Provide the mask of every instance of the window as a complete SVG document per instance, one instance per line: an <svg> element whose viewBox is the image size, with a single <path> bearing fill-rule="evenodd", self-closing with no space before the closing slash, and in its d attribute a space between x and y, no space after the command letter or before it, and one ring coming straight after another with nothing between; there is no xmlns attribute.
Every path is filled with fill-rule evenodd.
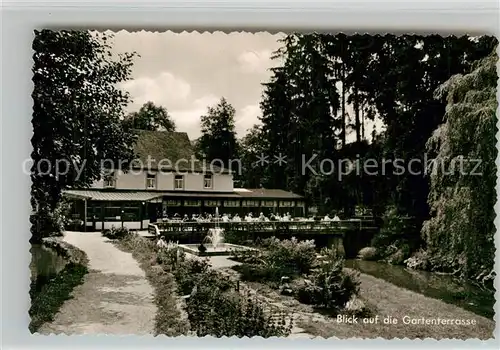
<svg viewBox="0 0 500 350"><path fill-rule="evenodd" d="M250 200L244 200L242 206L245 207L257 207L259 206L259 202L258 201Z"/></svg>
<svg viewBox="0 0 500 350"><path fill-rule="evenodd" d="M184 176L182 175L175 175L174 182L174 188L175 190L179 190L184 189Z"/></svg>
<svg viewBox="0 0 500 350"><path fill-rule="evenodd" d="M125 221L136 221L140 220L140 204L136 203L128 203L123 206L122 212L121 219Z"/></svg>
<svg viewBox="0 0 500 350"><path fill-rule="evenodd" d="M165 209L167 207L177 206L181 206L181 201L179 200L172 200L170 199L163 202L164 204Z"/></svg>
<svg viewBox="0 0 500 350"><path fill-rule="evenodd" d="M204 189L211 189L213 185L213 180L212 175L204 175Z"/></svg>
<svg viewBox="0 0 500 350"><path fill-rule="evenodd" d="M216 207L221 206L221 201L213 200L206 200L204 201L205 205L205 206L210 207Z"/></svg>
<svg viewBox="0 0 500 350"><path fill-rule="evenodd" d="M185 200L184 202L184 206L191 207L197 207L201 206L201 201L199 200Z"/></svg>
<svg viewBox="0 0 500 350"><path fill-rule="evenodd" d="M262 207L277 207L277 201L262 201L261 204Z"/></svg>
<svg viewBox="0 0 500 350"><path fill-rule="evenodd" d="M228 201L224 201L224 207L239 207L240 205L240 201L238 200L226 200Z"/></svg>
<svg viewBox="0 0 500 350"><path fill-rule="evenodd" d="M116 186L116 181L115 174L113 173L109 174L106 174L104 177L104 188L115 188Z"/></svg>
<svg viewBox="0 0 500 350"><path fill-rule="evenodd" d="M294 202L292 201L281 201L280 203L280 207L294 207Z"/></svg>
<svg viewBox="0 0 500 350"><path fill-rule="evenodd" d="M121 211L121 206L115 203L110 203L112 204L107 204L104 209L104 220L108 220L111 221L116 220L120 220L122 212Z"/></svg>
<svg viewBox="0 0 500 350"><path fill-rule="evenodd" d="M102 210L101 203L99 202L95 203L92 203L88 205L87 212L87 217L90 219L95 218L96 220L100 220L102 217Z"/></svg>
<svg viewBox="0 0 500 350"><path fill-rule="evenodd" d="M149 189L156 189L156 174L149 174L148 172L146 182L146 187Z"/></svg>

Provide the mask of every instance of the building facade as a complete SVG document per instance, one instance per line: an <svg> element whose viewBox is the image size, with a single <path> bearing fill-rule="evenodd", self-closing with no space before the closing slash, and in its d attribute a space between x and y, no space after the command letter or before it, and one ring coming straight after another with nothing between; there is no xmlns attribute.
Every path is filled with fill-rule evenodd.
<svg viewBox="0 0 500 350"><path fill-rule="evenodd" d="M169 217L209 213L214 214L217 207L220 214L224 213L245 215L250 212L254 214L289 213L294 216L306 216L306 207L303 197L293 193L277 189L234 189L233 173L229 170L195 161L193 148L186 133L154 131L139 131L135 149L136 160L125 169L105 169L101 180L95 182L89 189L71 189L64 192L66 197L72 201L72 220L83 222L83 230L100 230L114 227L126 227L130 229L146 229L148 224Z"/></svg>

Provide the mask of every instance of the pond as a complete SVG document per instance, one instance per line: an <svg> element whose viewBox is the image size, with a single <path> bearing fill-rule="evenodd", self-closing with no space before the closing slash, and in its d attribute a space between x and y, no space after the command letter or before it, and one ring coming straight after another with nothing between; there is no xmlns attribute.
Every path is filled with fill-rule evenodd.
<svg viewBox="0 0 500 350"><path fill-rule="evenodd" d="M399 287L407 289L429 297L442 300L444 302L456 305L479 315L493 319L494 315L494 309L495 300L493 291L483 289L476 285L465 282L449 275L409 269L404 267L371 261L353 260L346 260L346 267L353 268L363 273L382 279Z"/></svg>
<svg viewBox="0 0 500 350"><path fill-rule="evenodd" d="M35 284L37 289L44 285L44 284L58 273L63 270L67 263L65 259L54 251L40 244L32 244L30 250L32 257L30 265L31 275L31 281Z"/></svg>

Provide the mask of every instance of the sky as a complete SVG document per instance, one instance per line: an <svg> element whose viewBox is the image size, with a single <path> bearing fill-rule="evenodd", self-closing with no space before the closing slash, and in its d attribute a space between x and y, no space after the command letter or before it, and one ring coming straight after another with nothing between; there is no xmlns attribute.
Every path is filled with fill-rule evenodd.
<svg viewBox="0 0 500 350"><path fill-rule="evenodd" d="M258 117L261 113L259 106L263 90L262 83L267 82L271 76L270 68L275 66L279 63L270 59L271 54L280 47L279 40L284 34L236 32L228 34L222 32L204 33L193 32L189 33L157 32L133 32L121 31L114 34L113 53L119 53L135 51L139 56L134 59L131 78L120 86L131 94L133 102L129 106L127 112L137 111L146 102L151 101L166 108L177 126L178 131L187 132L190 139L194 140L200 136L200 116L206 113L207 107L217 104L223 96L236 109L235 124L238 137L243 137L248 129L259 122ZM371 133L371 128L367 127L366 134Z"/></svg>

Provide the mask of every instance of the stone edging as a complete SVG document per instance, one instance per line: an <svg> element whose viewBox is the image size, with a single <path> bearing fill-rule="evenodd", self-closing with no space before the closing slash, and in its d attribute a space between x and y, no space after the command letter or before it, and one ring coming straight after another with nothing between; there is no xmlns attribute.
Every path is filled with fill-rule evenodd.
<svg viewBox="0 0 500 350"><path fill-rule="evenodd" d="M42 240L42 245L46 247L54 250L59 255L67 259L69 263L77 264L81 265L88 266L89 261L86 253L78 248L64 241L58 237L49 237Z"/></svg>
<svg viewBox="0 0 500 350"><path fill-rule="evenodd" d="M52 288L42 288L36 295L31 297L31 305L29 310L29 314L31 318L29 329L31 333L39 333L39 329L47 322L52 322L55 316L63 305L65 301L71 297L72 290L78 285L83 283L84 275L88 273L88 268L89 261L86 253L74 246L64 241L59 237L51 237L43 239L41 243L43 247L53 250L58 255L64 258L67 262L65 266L56 276L62 276L57 281L53 279L47 282L47 286L52 284ZM58 292L60 283L63 283L62 294ZM81 277L77 281L75 277ZM32 292L30 286L30 297Z"/></svg>

